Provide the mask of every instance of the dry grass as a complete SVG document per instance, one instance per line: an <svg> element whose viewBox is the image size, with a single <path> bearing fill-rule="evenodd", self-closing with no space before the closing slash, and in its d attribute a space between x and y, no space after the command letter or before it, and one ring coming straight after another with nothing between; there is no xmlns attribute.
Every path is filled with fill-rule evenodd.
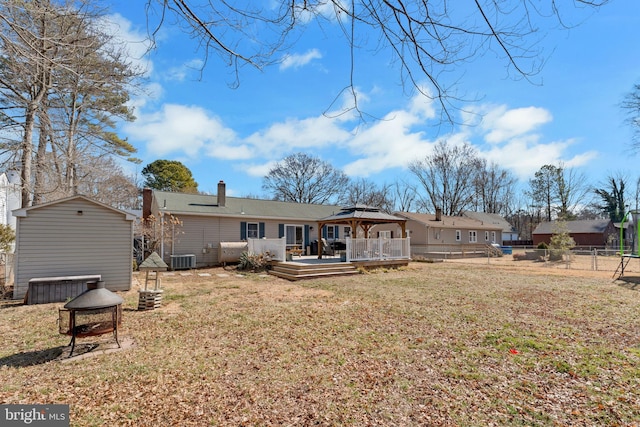
<svg viewBox="0 0 640 427"><path fill-rule="evenodd" d="M137 312L137 290L127 293L122 335L135 340L135 348L62 364L58 359L69 338L57 334L57 304L36 306L0 305L0 328L4 344L0 354L0 401L4 403L70 403L73 426L130 425L141 426L268 425L458 425L462 426L515 425L634 425L640 417L640 292L601 274L553 269L513 268L513 264L447 263L413 263L404 270L372 273L350 277L292 283L269 276L251 275L241 277L221 269L209 269L210 277L174 275L163 279L165 299L161 310Z"/></svg>

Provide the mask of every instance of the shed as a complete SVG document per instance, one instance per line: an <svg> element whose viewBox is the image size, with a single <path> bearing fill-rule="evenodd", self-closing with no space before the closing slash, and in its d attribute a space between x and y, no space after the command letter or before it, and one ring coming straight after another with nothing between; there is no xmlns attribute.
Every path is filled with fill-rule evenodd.
<svg viewBox="0 0 640 427"><path fill-rule="evenodd" d="M125 291L131 288L132 277L133 215L83 196L74 196L43 204L12 211L16 219L16 242L14 299L22 299L27 292L30 280L36 278L100 275L107 288L112 291Z"/></svg>
<svg viewBox="0 0 640 427"><path fill-rule="evenodd" d="M578 220L565 222L566 228L569 234L574 240L577 247L606 247L609 242L617 237L617 231L612 221L608 219L602 220ZM533 243L535 247L542 242L549 244L551 238L556 231L557 225L556 221L540 223L532 233Z"/></svg>

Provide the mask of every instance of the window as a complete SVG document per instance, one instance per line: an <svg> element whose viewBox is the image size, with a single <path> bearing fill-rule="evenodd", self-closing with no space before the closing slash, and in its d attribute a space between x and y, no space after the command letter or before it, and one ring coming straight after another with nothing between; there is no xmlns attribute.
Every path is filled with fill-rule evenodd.
<svg viewBox="0 0 640 427"><path fill-rule="evenodd" d="M487 231L485 231L485 241L489 241L489 232Z"/></svg>
<svg viewBox="0 0 640 427"><path fill-rule="evenodd" d="M382 230L384 231L379 231L379 237L384 239L388 239L392 238L391 233L393 233L389 230Z"/></svg>
<svg viewBox="0 0 640 427"><path fill-rule="evenodd" d="M255 239L259 238L259 228L258 223L247 223L247 238L251 238Z"/></svg>
<svg viewBox="0 0 640 427"><path fill-rule="evenodd" d="M456 230L456 241L461 241L461 232L460 230Z"/></svg>
<svg viewBox="0 0 640 427"><path fill-rule="evenodd" d="M345 226L344 229L344 236L347 237L351 237L351 227Z"/></svg>
<svg viewBox="0 0 640 427"><path fill-rule="evenodd" d="M326 238L329 240L333 240L336 238L335 235L335 227L333 226L327 226L326 231Z"/></svg>
<svg viewBox="0 0 640 427"><path fill-rule="evenodd" d="M469 243L476 243L477 241L477 232L472 230L470 230L469 233Z"/></svg>

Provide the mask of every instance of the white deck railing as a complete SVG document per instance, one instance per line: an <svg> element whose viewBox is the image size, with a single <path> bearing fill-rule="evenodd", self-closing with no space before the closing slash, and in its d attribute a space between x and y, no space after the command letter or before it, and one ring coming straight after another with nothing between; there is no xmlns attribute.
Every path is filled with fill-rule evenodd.
<svg viewBox="0 0 640 427"><path fill-rule="evenodd" d="M286 257L286 242L285 238L281 238L277 239L248 239L248 254L264 254L268 253L271 259L277 261L285 261Z"/></svg>
<svg viewBox="0 0 640 427"><path fill-rule="evenodd" d="M362 261L381 260L410 259L410 238L371 238L367 239L361 238L346 238L346 261Z"/></svg>

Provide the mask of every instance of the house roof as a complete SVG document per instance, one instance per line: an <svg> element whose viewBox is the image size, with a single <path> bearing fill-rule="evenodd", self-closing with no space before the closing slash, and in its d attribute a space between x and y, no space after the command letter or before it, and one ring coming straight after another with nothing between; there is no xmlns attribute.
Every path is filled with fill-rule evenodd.
<svg viewBox="0 0 640 427"><path fill-rule="evenodd" d="M191 194L186 193L168 192L154 190L153 195L156 208L162 211L176 215L224 216L231 217L242 217L266 219L316 220L327 217L341 211L341 207L333 205L308 204L249 198L240 198L225 196L225 206L219 206L217 196L213 195Z"/></svg>
<svg viewBox="0 0 640 427"><path fill-rule="evenodd" d="M395 212L396 215L418 222L430 227L436 227L454 229L496 230L501 230L501 227L498 225L487 223L463 216L441 216L441 220L436 221L436 215L427 213Z"/></svg>
<svg viewBox="0 0 640 427"><path fill-rule="evenodd" d="M41 204L40 204L25 208L17 209L12 212L15 217L26 217L30 211L39 209L58 204L69 202L75 200L83 200L90 203L103 207L110 210L124 215L126 220L134 221L135 216L132 214L103 203L97 201L85 196L81 195L76 195Z"/></svg>
<svg viewBox="0 0 640 427"><path fill-rule="evenodd" d="M507 232L509 233L515 231L512 225L502 217L500 215L493 213L476 212L470 211L463 212L463 216L471 218L481 222L494 225L501 228L503 232Z"/></svg>
<svg viewBox="0 0 640 427"><path fill-rule="evenodd" d="M609 219L602 220L601 218L596 220L586 220L566 221L566 226L569 233L576 234L601 234L605 232L611 222ZM554 234L557 221L547 221L539 224L533 232L532 234Z"/></svg>

